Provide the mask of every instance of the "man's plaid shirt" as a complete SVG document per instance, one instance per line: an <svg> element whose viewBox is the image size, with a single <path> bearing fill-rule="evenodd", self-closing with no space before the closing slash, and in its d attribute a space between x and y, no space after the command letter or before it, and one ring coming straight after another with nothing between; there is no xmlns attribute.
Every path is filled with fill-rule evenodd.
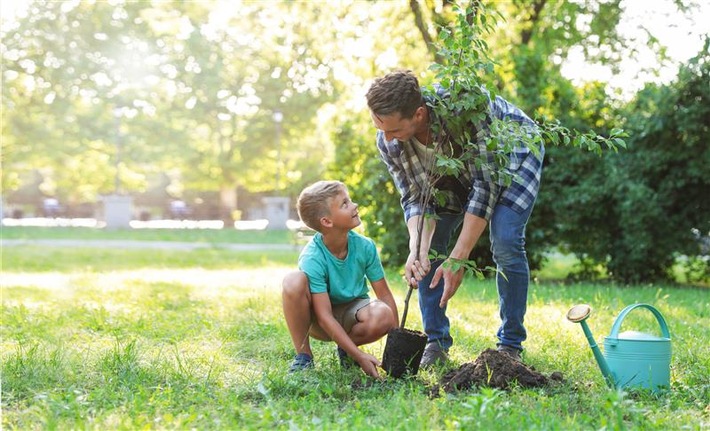
<svg viewBox="0 0 710 431"><path fill-rule="evenodd" d="M485 139L488 133L492 118L518 122L524 127L529 126L531 133L537 133L537 126L525 113L499 96L492 100L489 95L489 110L486 121L477 126L477 154L467 162L467 170L461 173L459 181L470 190L467 203L461 203L449 194L445 205L437 210L457 213L463 210L474 215L490 220L494 208L499 202L521 213L534 203L539 189L545 147L540 143L540 151L537 155L523 145L518 146L509 156L509 161L505 170L513 176L512 181L507 188L503 183L503 178L494 178L488 166L494 166L494 155L486 147ZM400 142L396 139L386 142L383 131L377 131L377 146L401 196L401 205L404 211L405 220L423 213L420 202L420 198L423 187L429 180L426 170L416 153L411 141ZM435 207L431 204L425 209L427 213L436 213ZM477 168L475 158L483 159L484 163Z"/></svg>

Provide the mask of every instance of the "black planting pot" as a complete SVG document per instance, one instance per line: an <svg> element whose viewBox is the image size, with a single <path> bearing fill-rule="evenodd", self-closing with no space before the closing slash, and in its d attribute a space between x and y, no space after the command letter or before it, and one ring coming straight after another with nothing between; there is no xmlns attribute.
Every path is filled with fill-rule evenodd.
<svg viewBox="0 0 710 431"><path fill-rule="evenodd" d="M384 370L392 377L398 378L406 374L415 375L417 374L422 356L427 342L427 335L423 332L411 330L404 328L396 328L389 331L387 338L382 364Z"/></svg>

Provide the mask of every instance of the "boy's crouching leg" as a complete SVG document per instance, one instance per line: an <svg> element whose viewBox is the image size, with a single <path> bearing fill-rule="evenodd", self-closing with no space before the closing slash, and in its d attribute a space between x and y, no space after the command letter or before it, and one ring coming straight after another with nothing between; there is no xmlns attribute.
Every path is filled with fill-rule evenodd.
<svg viewBox="0 0 710 431"><path fill-rule="evenodd" d="M311 314L311 298L308 286L308 280L305 274L299 271L294 271L287 274L284 278L282 284L282 301L285 318L288 322L294 319L300 321L304 319L309 325Z"/></svg>
<svg viewBox="0 0 710 431"><path fill-rule="evenodd" d="M282 282L282 296L285 306L287 302L301 300L309 307L310 301L310 297L308 287L308 279L304 272L298 271L293 271L288 273L287 273Z"/></svg>
<svg viewBox="0 0 710 431"><path fill-rule="evenodd" d="M299 271L294 271L286 275L283 280L282 287L282 300L284 316L291 336L294 347L297 353L305 353L312 356L309 340L309 329L312 321L311 302L311 298L308 286L308 280L305 274Z"/></svg>
<svg viewBox="0 0 710 431"><path fill-rule="evenodd" d="M356 315L358 322L352 329L350 335L354 342L358 345L367 344L378 340L387 334L389 331L397 326L397 322L394 318L394 314L387 304L379 300L374 300L368 305L360 309Z"/></svg>

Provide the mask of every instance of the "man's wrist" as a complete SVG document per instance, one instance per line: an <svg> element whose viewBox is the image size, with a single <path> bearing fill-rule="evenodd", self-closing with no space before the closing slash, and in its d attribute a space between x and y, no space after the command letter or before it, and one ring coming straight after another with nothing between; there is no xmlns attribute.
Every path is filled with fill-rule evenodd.
<svg viewBox="0 0 710 431"><path fill-rule="evenodd" d="M463 260L468 260L468 259L470 255L470 251L458 250L455 247L450 254L449 257L454 259Z"/></svg>

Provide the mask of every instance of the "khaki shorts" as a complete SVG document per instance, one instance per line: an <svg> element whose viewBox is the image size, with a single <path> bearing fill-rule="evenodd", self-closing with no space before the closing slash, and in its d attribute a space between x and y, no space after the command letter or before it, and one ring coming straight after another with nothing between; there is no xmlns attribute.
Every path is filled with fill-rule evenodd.
<svg viewBox="0 0 710 431"><path fill-rule="evenodd" d="M359 322L357 318L357 312L372 303L380 300L368 298L360 298L347 303L335 305L332 308L333 315L347 333L349 333L354 325ZM314 316L313 326L319 326Z"/></svg>

